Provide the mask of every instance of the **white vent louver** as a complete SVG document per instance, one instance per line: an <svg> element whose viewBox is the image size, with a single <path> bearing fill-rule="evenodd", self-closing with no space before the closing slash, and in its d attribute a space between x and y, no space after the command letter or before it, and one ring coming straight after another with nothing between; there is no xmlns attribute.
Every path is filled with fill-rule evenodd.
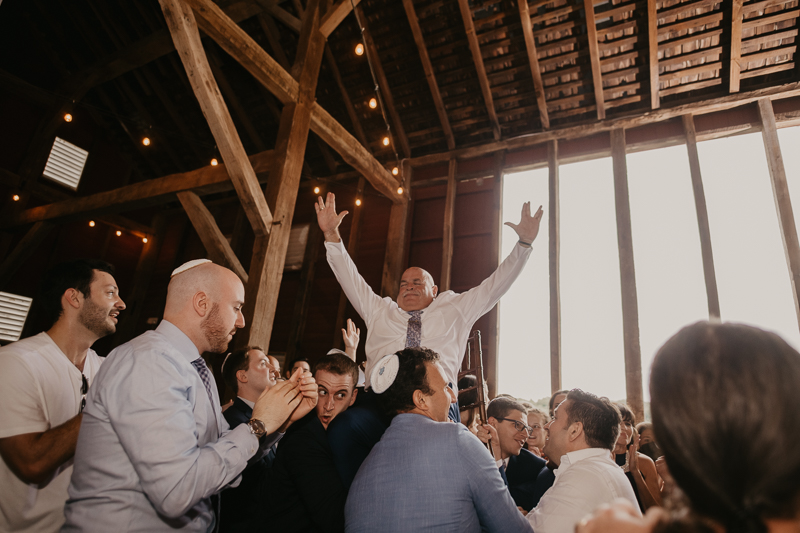
<svg viewBox="0 0 800 533"><path fill-rule="evenodd" d="M82 149L60 138L56 137L43 174L46 177L56 182L72 189L76 191L88 156L88 151Z"/></svg>
<svg viewBox="0 0 800 533"><path fill-rule="evenodd" d="M309 231L309 224L295 226L291 229L289 242L285 259L284 270L298 270L302 268L307 240Z"/></svg>
<svg viewBox="0 0 800 533"><path fill-rule="evenodd" d="M15 341L19 340L21 333L32 303L32 299L27 297L12 294L0 291L0 340L11 341Z"/></svg>

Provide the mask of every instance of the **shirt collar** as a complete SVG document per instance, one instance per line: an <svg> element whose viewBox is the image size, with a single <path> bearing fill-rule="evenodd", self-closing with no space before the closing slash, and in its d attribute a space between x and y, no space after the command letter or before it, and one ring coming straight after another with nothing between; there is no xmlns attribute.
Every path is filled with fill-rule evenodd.
<svg viewBox="0 0 800 533"><path fill-rule="evenodd" d="M254 408L254 405L255 403L239 396L237 397L252 409Z"/></svg>
<svg viewBox="0 0 800 533"><path fill-rule="evenodd" d="M610 450L602 448L587 448L567 453L561 457L561 462L558 470L562 470L564 467L568 467L582 460L594 457L604 457L610 460Z"/></svg>
<svg viewBox="0 0 800 533"><path fill-rule="evenodd" d="M187 335L175 325L166 320L162 320L155 331L164 336L186 359L190 363L201 356L197 348Z"/></svg>

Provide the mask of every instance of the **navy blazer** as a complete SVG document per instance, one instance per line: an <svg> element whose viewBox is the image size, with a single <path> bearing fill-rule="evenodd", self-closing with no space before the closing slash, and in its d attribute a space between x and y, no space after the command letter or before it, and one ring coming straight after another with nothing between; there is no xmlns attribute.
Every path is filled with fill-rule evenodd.
<svg viewBox="0 0 800 533"><path fill-rule="evenodd" d="M521 449L519 456L511 456L506 470L506 475L508 482L508 487L514 501L517 506L529 511L535 506L534 497L536 490L536 486L537 478L542 469L546 467L546 461L525 449Z"/></svg>
<svg viewBox="0 0 800 533"><path fill-rule="evenodd" d="M267 455L249 464L242 474L242 480L238 487L225 489L221 493L221 509L219 518L220 524L219 533L238 533L263 532L264 524L268 518L265 513L264 501L267 487L270 481L271 462L275 452L271 450ZM237 397L232 405L223 414L232 429L241 424L248 422L252 416L252 409L243 401Z"/></svg>

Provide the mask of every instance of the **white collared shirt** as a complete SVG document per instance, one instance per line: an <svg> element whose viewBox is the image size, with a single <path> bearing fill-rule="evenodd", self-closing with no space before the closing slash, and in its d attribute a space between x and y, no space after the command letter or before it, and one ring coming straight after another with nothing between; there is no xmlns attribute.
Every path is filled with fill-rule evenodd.
<svg viewBox="0 0 800 533"><path fill-rule="evenodd" d="M602 503L609 503L618 498L625 498L632 504L638 514L641 515L637 501L631 485L621 468L612 459L609 449L589 448L568 453L561 457L560 467L555 471L556 478L553 485L542 497L538 505L526 516L537 533L573 533L578 522Z"/></svg>

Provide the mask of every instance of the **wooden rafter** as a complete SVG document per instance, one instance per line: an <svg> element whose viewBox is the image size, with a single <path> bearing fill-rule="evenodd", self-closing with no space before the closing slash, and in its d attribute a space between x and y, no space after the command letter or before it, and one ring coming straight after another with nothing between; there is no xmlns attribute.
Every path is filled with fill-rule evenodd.
<svg viewBox="0 0 800 533"><path fill-rule="evenodd" d="M648 60L651 109L656 109L660 107L659 84L658 36L658 25L657 0L647 0L648 47Z"/></svg>
<svg viewBox="0 0 800 533"><path fill-rule="evenodd" d="M406 158L410 157L410 146L402 123L396 108L389 84L384 71L373 40L367 25L367 21L361 5L356 6L356 12L361 23L365 30L363 34L367 54L375 73L380 90L381 98L391 119L394 130L395 141L399 143L400 147L400 151Z"/></svg>
<svg viewBox="0 0 800 533"><path fill-rule="evenodd" d="M743 0L731 0L731 15L730 40L729 93L739 93L740 83L741 67L740 62L741 58L742 38L743 14Z"/></svg>
<svg viewBox="0 0 800 533"><path fill-rule="evenodd" d="M531 21L531 17L527 0L518 0L519 11L526 45L526 51L531 71L540 119L543 129L549 129L550 124L544 85L541 74L538 57L536 42Z"/></svg>
<svg viewBox="0 0 800 533"><path fill-rule="evenodd" d="M259 185L258 180L248 158L211 70L201 42L198 27L192 9L180 0L160 0L162 10L193 89L215 139L232 181L256 236L262 236L269 233L273 218Z"/></svg>
<svg viewBox="0 0 800 533"><path fill-rule="evenodd" d="M501 137L501 133L491 91L475 29L471 10L469 6L468 0L458 0L460 10L465 30L476 71L492 129L493 134L495 141L499 141Z"/></svg>
<svg viewBox="0 0 800 533"><path fill-rule="evenodd" d="M439 89L438 83L430 60L416 13L413 4L413 0L403 0L403 3L421 61L431 93L433 100L444 134L449 151L455 148L455 142L453 134L444 104Z"/></svg>
<svg viewBox="0 0 800 533"><path fill-rule="evenodd" d="M206 32L227 52L283 103L297 102L299 90L297 81L271 57L246 33L210 0L187 0L197 15L207 22ZM311 107L311 130L342 156L344 160L362 174L372 184L374 188L395 202L401 202L401 196L396 192L397 182L387 170L340 124L317 103Z"/></svg>
<svg viewBox="0 0 800 533"><path fill-rule="evenodd" d="M320 31L327 39L352 10L353 5L358 5L361 0L338 0L335 4L330 7L321 20L319 32Z"/></svg>
<svg viewBox="0 0 800 533"><path fill-rule="evenodd" d="M605 120L605 108L602 77L599 52L598 40L595 17L594 4L594 0L584 0L585 19L587 30L587 39L589 48L591 69L595 99L598 120Z"/></svg>
<svg viewBox="0 0 800 533"><path fill-rule="evenodd" d="M182 206L208 253L211 260L230 269L238 275L245 284L248 280L248 275L227 239L220 230L213 215L203 203L199 196L191 191L184 191L177 194Z"/></svg>

